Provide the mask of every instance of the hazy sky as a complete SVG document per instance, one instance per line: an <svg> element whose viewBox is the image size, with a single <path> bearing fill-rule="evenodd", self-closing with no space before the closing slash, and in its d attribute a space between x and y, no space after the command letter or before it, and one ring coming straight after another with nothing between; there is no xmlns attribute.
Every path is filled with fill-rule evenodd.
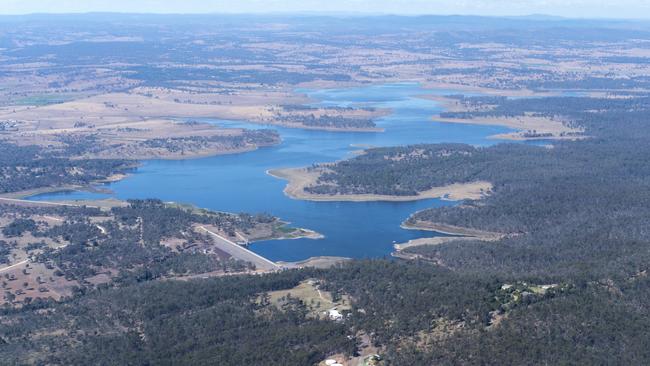
<svg viewBox="0 0 650 366"><path fill-rule="evenodd" d="M489 15L513 15L544 14L577 17L650 18L650 0L0 0L0 14L21 14L39 12L130 12L153 13L238 13L297 12L358 12L408 14L466 14Z"/></svg>

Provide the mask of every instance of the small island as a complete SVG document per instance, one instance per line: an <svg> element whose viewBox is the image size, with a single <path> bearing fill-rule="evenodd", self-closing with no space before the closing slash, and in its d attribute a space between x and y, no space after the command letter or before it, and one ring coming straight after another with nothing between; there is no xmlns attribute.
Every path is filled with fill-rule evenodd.
<svg viewBox="0 0 650 366"><path fill-rule="evenodd" d="M336 107L337 106L317 107L300 104L285 105L269 107L266 114L263 114L251 120L251 122L294 128L340 132L383 132L382 128L377 127L374 121L377 118L390 114L390 110L370 108Z"/></svg>

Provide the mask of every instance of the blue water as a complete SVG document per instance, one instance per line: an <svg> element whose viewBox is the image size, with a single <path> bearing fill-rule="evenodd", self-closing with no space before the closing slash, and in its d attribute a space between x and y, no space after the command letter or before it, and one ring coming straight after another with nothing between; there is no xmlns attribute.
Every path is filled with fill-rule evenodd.
<svg viewBox="0 0 650 366"><path fill-rule="evenodd" d="M350 106L367 106L392 109L393 113L376 121L379 127L384 128L386 132L368 133L329 132L271 127L278 130L282 137L281 145L246 153L180 161L153 160L144 162L135 174L121 181L104 186L115 193L65 192L35 196L30 199L43 200L98 199L112 197L123 199L136 198L159 198L165 201L183 202L215 210L234 212L267 212L291 222L293 226L309 228L325 235L325 239L274 240L254 243L249 248L271 260L296 261L315 256L340 256L358 258L381 257L389 255L393 243L436 234L431 232L404 230L400 228L400 223L415 211L454 203L434 199L412 202L314 202L293 200L282 194L286 182L265 174L268 169L305 166L320 162L329 162L353 156L354 151L366 146L389 146L422 143L459 142L480 145L494 144L495 140L486 139L487 136L511 131L503 127L437 123L431 120L431 116L440 112L441 108L436 102L417 97L434 92L422 89L416 84L392 84L387 85L335 90L300 90L323 105ZM235 127L260 128L268 127L241 122L213 120L216 125ZM441 94L453 94L455 91L435 91Z"/></svg>

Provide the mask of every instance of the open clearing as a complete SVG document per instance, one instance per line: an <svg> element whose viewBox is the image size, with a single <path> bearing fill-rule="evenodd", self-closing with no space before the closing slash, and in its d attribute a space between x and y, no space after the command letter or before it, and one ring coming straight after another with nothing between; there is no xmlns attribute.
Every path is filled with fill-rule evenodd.
<svg viewBox="0 0 650 366"><path fill-rule="evenodd" d="M335 302L330 293L319 289L318 281L314 280L308 280L301 283L297 286L291 289L269 292L269 300L271 304L281 309L283 305L288 304L287 297L301 300L307 307L312 315L316 317L324 317L326 312L335 308L339 311L343 311L351 309L349 296L343 295Z"/></svg>

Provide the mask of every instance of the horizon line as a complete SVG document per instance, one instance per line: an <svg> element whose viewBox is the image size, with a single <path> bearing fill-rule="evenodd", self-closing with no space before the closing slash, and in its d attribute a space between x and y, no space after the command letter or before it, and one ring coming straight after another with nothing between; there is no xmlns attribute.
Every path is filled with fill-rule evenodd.
<svg viewBox="0 0 650 366"><path fill-rule="evenodd" d="M77 15L134 15L167 16L247 16L312 16L339 17L343 16L348 17L380 17L384 16L407 17L468 17L491 18L541 18L536 20L556 21L577 20L618 21L650 21L650 17L645 18L637 17L601 17L597 16L583 17L579 17L541 13L534 13L515 15L496 14L430 13L403 13L381 12L361 12L329 11L307 11L285 12L281 11L275 12L131 12L127 11L123 12L119 11L69 11L67 12L38 12L16 13L0 13L0 17L12 17L45 15L54 16Z"/></svg>

